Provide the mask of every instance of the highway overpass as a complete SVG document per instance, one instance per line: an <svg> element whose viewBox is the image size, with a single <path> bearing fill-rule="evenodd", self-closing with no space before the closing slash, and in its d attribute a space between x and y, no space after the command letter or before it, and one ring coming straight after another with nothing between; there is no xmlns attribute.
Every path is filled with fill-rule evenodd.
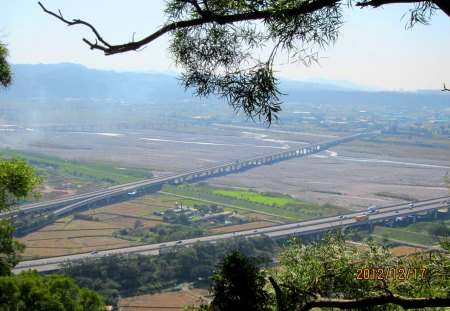
<svg viewBox="0 0 450 311"><path fill-rule="evenodd" d="M213 242L222 239L227 239L239 236L249 237L258 236L264 234L276 238L281 238L293 236L318 235L329 230L340 227L354 227L364 225L370 225L387 220L408 217L416 217L421 214L428 213L435 213L439 210L444 210L449 214L450 202L450 196L435 198L415 202L413 207L408 203L394 205L378 208L378 213L368 214L368 220L358 221L354 218L358 215L361 215L361 212L350 213L345 215L340 215L317 219L250 230L244 230L236 232L208 236L177 241L166 242L162 244L152 244L130 247L109 250L99 251L95 254L88 253L24 261L20 262L13 271L15 273L29 269L35 269L39 271L49 271L61 269L59 265L67 262L80 260L86 258L92 258L116 254L127 254L136 253L150 255L154 255L159 254L159 251L182 246L188 246L200 241L207 242Z"/></svg>

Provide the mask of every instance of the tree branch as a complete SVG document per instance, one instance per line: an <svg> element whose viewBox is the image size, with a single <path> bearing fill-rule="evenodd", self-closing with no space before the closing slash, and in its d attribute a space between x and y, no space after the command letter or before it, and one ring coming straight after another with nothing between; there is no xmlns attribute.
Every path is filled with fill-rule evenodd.
<svg viewBox="0 0 450 311"><path fill-rule="evenodd" d="M89 23L79 19L75 19L70 21L55 13L46 9L41 2L38 2L44 12L49 14L64 22L69 26L78 25L84 25L91 29L96 38L96 42L93 43L83 37L83 41L93 50L101 50L107 55L117 54L136 50L150 43L168 32L179 29L197 26L211 23L226 24L230 24L243 21L258 20L263 20L274 16L274 14L281 15L285 17L295 16L309 14L321 9L328 7L332 7L343 0L318 0L313 2L305 2L297 7L293 8L280 10L275 13L271 10L266 10L227 15L219 15L209 11L201 11L204 13L202 17L198 18L170 23L162 27L142 40L118 45L111 45L101 37L96 28ZM187 1L192 4L193 1Z"/></svg>
<svg viewBox="0 0 450 311"><path fill-rule="evenodd" d="M302 311L306 311L315 308L329 308L352 309L365 309L368 307L390 304L389 303L398 305L406 309L436 307L446 307L450 306L450 298L442 298L438 297L430 298L411 298L387 295L385 296L372 297L355 300L333 299L320 299L309 302L299 310Z"/></svg>
<svg viewBox="0 0 450 311"><path fill-rule="evenodd" d="M446 88L446 86L447 85L443 84L443 88L442 91L450 91L450 89Z"/></svg>
<svg viewBox="0 0 450 311"><path fill-rule="evenodd" d="M275 291L276 298L277 304L277 310L280 311L285 311L285 309L283 299L282 292L279 286L273 278L273 277L270 276L269 279L270 282Z"/></svg>
<svg viewBox="0 0 450 311"><path fill-rule="evenodd" d="M424 0L364 0L362 1L358 1L355 5L364 8L362 7L370 6L375 8L383 5L392 4L396 4L415 3L424 2Z"/></svg>
<svg viewBox="0 0 450 311"><path fill-rule="evenodd" d="M53 16L67 24L69 26L78 25L82 25L86 26L91 29L92 33L93 32L97 39L99 41L106 47L111 47L111 45L106 42L100 35L94 26L91 25L91 24L84 21L83 20L75 19L72 21L65 19L62 15L61 11L59 11L59 15L51 11L49 11L43 6L41 2L37 2L45 12ZM91 47L91 50L93 44L88 41L87 39L83 39L84 42L88 43ZM99 48L99 49L104 50L103 48ZM97 43L94 45L98 46Z"/></svg>
<svg viewBox="0 0 450 311"><path fill-rule="evenodd" d="M426 0L361 0L356 3L356 6L362 7L362 8L367 6L376 7L374 8L381 6L389 4L398 4L413 3L430 2L435 4L440 9L450 17L450 1L446 0L432 0L434 1Z"/></svg>

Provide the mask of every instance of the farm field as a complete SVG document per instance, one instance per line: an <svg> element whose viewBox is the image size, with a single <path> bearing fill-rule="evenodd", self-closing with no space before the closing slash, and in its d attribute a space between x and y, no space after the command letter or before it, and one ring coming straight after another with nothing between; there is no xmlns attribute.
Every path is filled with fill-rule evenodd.
<svg viewBox="0 0 450 311"><path fill-rule="evenodd" d="M398 228L389 228L376 226L372 235L379 238L384 238L395 241L402 241L410 243L418 244L423 245L431 245L435 243L436 239L428 234L420 233L416 233L402 229Z"/></svg>
<svg viewBox="0 0 450 311"><path fill-rule="evenodd" d="M404 256L422 252L425 250L422 248L415 247L409 246L399 246L390 248L391 255L398 256Z"/></svg>
<svg viewBox="0 0 450 311"><path fill-rule="evenodd" d="M60 174L67 174L76 177L84 177L112 184L117 184L129 182L152 177L152 173L146 170L124 167L119 167L110 163L73 160L69 161L55 157L32 152L28 152L5 149L0 151L6 157L18 157L26 160L36 168L38 172L45 173L51 167L53 171L58 170Z"/></svg>
<svg viewBox="0 0 450 311"><path fill-rule="evenodd" d="M258 221L256 222L251 222L239 225L234 225L226 226L212 229L208 230L211 232L218 233L222 233L235 232L244 230L262 228L271 226L279 224L277 223L266 221Z"/></svg>
<svg viewBox="0 0 450 311"><path fill-rule="evenodd" d="M120 310L127 311L141 311L147 309L159 311L174 310L183 310L184 307L188 305L198 305L202 300L206 300L206 296L208 295L208 291L204 289L189 289L186 287L182 287L181 291L173 291L125 298L120 299L119 304Z"/></svg>
<svg viewBox="0 0 450 311"><path fill-rule="evenodd" d="M22 256L26 259L40 257L48 257L65 255L124 247L141 244L132 240L115 237L114 233L123 228L132 228L138 219L140 227L145 228L149 228L165 223L157 219L153 219L145 205L131 202L126 202L87 211L77 215L62 218L51 224L46 226L38 231L28 234L18 240L26 245L26 249ZM75 219L80 217L85 219Z"/></svg>
<svg viewBox="0 0 450 311"><path fill-rule="evenodd" d="M25 252L21 255L26 259L44 257L49 257L67 255L88 252L95 250L102 250L125 247L135 245L136 243L112 237L111 235L114 230L108 231L109 232L104 231L92 230L93 231L88 231L83 234L80 231L76 232L71 231L67 232L62 232L60 235L51 237L41 238L38 236L29 235L18 240L26 245Z"/></svg>
<svg viewBox="0 0 450 311"><path fill-rule="evenodd" d="M122 202L117 204L109 205L104 207L93 209L89 211L84 212L84 214L94 217L97 213L102 214L117 215L133 217L142 218L154 218L149 215L155 210L155 209L150 206L142 204L138 204L133 201L126 202ZM160 207L157 208L161 209Z"/></svg>
<svg viewBox="0 0 450 311"><path fill-rule="evenodd" d="M41 200L48 200L93 190L119 184L151 178L153 175L150 170L130 167L125 167L121 164L113 162L95 161L86 161L75 159L69 160L34 152L5 149L1 149L0 154L7 158L17 157L28 161L34 168L37 174L46 177L45 181L39 190L42 195Z"/></svg>
<svg viewBox="0 0 450 311"><path fill-rule="evenodd" d="M211 202L234 206L246 212L255 212L271 216L271 220L289 222L325 217L347 212L347 209L337 207L327 203L323 205L297 200L287 195L276 193L263 193L251 190L220 189L201 183L196 184L184 184L177 187L168 185L163 188L164 192L181 196L192 197Z"/></svg>

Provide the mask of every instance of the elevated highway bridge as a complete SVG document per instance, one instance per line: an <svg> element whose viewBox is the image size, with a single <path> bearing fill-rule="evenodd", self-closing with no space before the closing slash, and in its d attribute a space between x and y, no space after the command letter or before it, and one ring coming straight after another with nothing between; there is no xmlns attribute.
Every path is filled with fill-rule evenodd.
<svg viewBox="0 0 450 311"><path fill-rule="evenodd" d="M150 179L118 185L88 193L65 197L54 200L23 205L13 211L0 214L0 217L13 217L16 213L23 214L39 212L51 209L54 217L60 217L71 212L76 209L90 208L102 204L107 204L119 199L125 200L131 195L137 195L145 193L150 190L159 188L164 184L179 184L186 181L192 181L216 176L248 169L262 165L275 163L276 162L309 155L325 150L336 145L366 136L375 133L359 133L352 135L334 139L320 143L287 149L273 153L256 155L229 162L220 163L194 169L180 173L176 173Z"/></svg>
<svg viewBox="0 0 450 311"><path fill-rule="evenodd" d="M436 217L439 210L449 214L450 204L450 196L446 196L415 202L413 207L408 203L388 206L379 208L377 213L368 214L368 219L360 221L354 218L362 212L358 212L299 222L273 226L250 230L243 230L235 232L188 239L177 241L166 242L163 244L151 244L129 247L99 251L94 254L88 253L24 261L20 262L13 271L15 273L32 268L41 271L49 271L61 269L61 264L84 259L117 254L128 254L137 253L147 255L155 255L159 254L161 250L168 250L192 245L198 242L214 242L223 239L228 239L240 236L247 237L252 237L262 235L266 235L276 238L285 238L291 236L313 236L314 239L320 238L320 234L335 228L344 227L355 227L367 225L370 226L388 220L394 220L398 218L415 217L426 214L430 214Z"/></svg>

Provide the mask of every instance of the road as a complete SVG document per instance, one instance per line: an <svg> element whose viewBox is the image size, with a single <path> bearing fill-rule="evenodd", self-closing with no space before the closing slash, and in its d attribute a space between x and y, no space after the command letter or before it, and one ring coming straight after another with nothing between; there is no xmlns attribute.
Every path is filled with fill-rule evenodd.
<svg viewBox="0 0 450 311"><path fill-rule="evenodd" d="M339 227L345 227L358 226L363 224L372 223L395 218L435 211L439 209L449 208L450 196L447 196L415 202L413 208L409 203L393 205L384 207L378 209L379 213L369 214L369 220L360 221L356 221L354 217L361 214L360 212L347 214L343 216L334 216L318 219L274 226L257 229L215 235L203 237L167 242L160 244L152 244L101 251L95 254L87 253L24 261L20 262L13 271L15 273L32 268L41 272L61 269L59 265L66 262L89 258L104 256L115 254L124 254L137 253L151 255L157 255L161 249L172 248L182 246L188 246L200 241L207 242L212 242L223 239L233 238L237 236L243 236L247 237L256 236L264 234L275 238L295 235L299 236L323 232Z"/></svg>

